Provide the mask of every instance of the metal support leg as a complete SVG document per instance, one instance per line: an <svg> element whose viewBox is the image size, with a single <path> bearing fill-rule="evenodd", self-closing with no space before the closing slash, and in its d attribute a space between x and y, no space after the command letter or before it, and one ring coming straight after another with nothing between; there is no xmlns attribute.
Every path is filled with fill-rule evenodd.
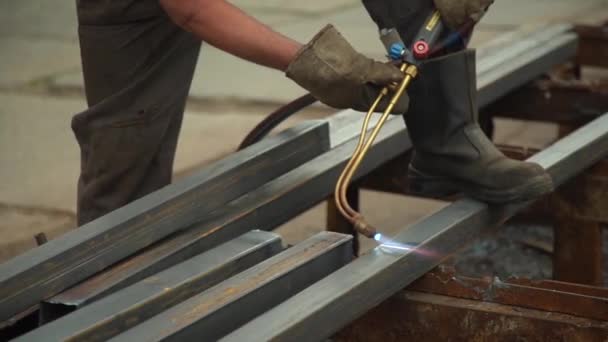
<svg viewBox="0 0 608 342"><path fill-rule="evenodd" d="M351 223L341 215L337 208L332 196L327 202L327 229L330 231L336 232L344 234L349 234L353 236L353 255L358 257L359 251L359 241L358 234ZM357 211L360 211L359 201L360 195L359 197L360 190L358 184L352 184L347 191L347 198L353 209Z"/></svg>
<svg viewBox="0 0 608 342"><path fill-rule="evenodd" d="M602 224L608 220L606 216L606 199L608 187L608 163L603 160L562 186L550 199L552 216L554 221L553 277L557 280L593 285L602 285L603 279ZM560 136L564 136L573 131L575 127L569 125L561 124L559 128Z"/></svg>
<svg viewBox="0 0 608 342"><path fill-rule="evenodd" d="M562 281L593 285L601 285L603 281L602 276L602 232L600 223L573 218L559 218L555 223L554 227L555 237L554 241L553 274L554 279Z"/></svg>

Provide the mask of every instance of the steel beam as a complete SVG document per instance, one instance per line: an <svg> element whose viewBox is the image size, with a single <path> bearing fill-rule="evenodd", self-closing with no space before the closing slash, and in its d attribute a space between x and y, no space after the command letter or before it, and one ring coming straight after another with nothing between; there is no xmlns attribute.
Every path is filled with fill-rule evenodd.
<svg viewBox="0 0 608 342"><path fill-rule="evenodd" d="M530 203L519 203L506 206L493 206L466 198L457 201L423 220L406 228L392 239L391 245L381 245L356 260L230 334L223 340L228 341L252 341L283 340L316 341L329 336L433 268L452 254L463 248L505 221ZM557 186L589 167L608 154L608 114L605 114L530 158L548 170ZM398 248L406 245L413 249Z"/></svg>
<svg viewBox="0 0 608 342"><path fill-rule="evenodd" d="M44 324L63 316L92 302L128 286L138 281L174 265L208 249L205 244L187 244L199 234L195 231L187 231L182 234L152 246L139 254L119 262L110 268L99 273L55 296L41 302L40 311L40 321Z"/></svg>
<svg viewBox="0 0 608 342"><path fill-rule="evenodd" d="M5 320L47 298L56 294L143 248L175 232L183 229L199 221L211 211L275 178L327 150L329 143L327 123L305 123L296 129L288 130L223 159L195 174L129 204L73 231L0 265L0 321Z"/></svg>
<svg viewBox="0 0 608 342"><path fill-rule="evenodd" d="M280 252L282 248L280 238L277 234L261 231L252 231L208 251L134 284L74 313L50 323L20 337L15 341L60 341L69 340L104 341L179 303Z"/></svg>
<svg viewBox="0 0 608 342"><path fill-rule="evenodd" d="M352 236L329 232L322 232L251 268L180 304L159 314L110 340L113 341L129 341L144 340L149 341L172 340L181 341L188 340L213 341L274 306L346 264L352 259Z"/></svg>
<svg viewBox="0 0 608 342"><path fill-rule="evenodd" d="M220 241L214 241L210 244L205 240L198 239L200 234L199 230L189 230L167 240L163 240L140 253L124 260L55 296L42 302L40 308L40 321L44 324L67 314L139 281L207 250Z"/></svg>
<svg viewBox="0 0 608 342"><path fill-rule="evenodd" d="M608 335L608 322L544 311L445 296L408 291L402 291L368 313L331 338L334 342L351 341L381 342L402 341L566 341L605 342Z"/></svg>
<svg viewBox="0 0 608 342"><path fill-rule="evenodd" d="M72 309L83 306L131 283L178 262L193 253L200 252L244 233L254 227L266 230L271 230L318 203L331 194L340 172L350 157L358 139L352 138L345 143L291 171L242 197L231 202L206 216L204 221L170 241L163 242L142 254L128 259L102 272L49 300L52 304L51 310L59 314L66 314L61 308ZM390 158L405 152L411 147L403 122L397 118L393 118L389 122L355 177L355 179L377 167ZM44 309L47 316L49 305L45 304Z"/></svg>

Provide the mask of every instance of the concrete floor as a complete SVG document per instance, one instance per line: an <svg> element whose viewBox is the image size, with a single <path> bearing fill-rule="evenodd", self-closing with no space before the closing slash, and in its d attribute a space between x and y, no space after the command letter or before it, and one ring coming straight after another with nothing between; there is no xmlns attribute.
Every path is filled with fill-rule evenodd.
<svg viewBox="0 0 608 342"><path fill-rule="evenodd" d="M70 128L71 115L85 109L75 13L75 1L20 0L0 2L0 140L0 252L0 262L34 246L33 235L44 231L52 238L74 228L75 193L79 164L78 150ZM233 151L247 132L267 113L305 91L279 73L250 63L204 45L192 87L175 166L175 174L181 175ZM276 0L268 1L234 0L235 4L282 33L304 42L326 23L333 23L358 50L372 57L382 58L383 52L373 25L358 0L310 1ZM522 26L542 22L593 22L606 17L607 0L545 0L532 2L521 0L498 0L477 28L472 43L474 47ZM372 221L391 230L401 228L427 215L446 203L365 192L362 198L363 209ZM498 124L497 141L503 143L518 143L540 148L555 132L555 127L502 120ZM278 229L290 244L324 228L325 206L320 204ZM280 129L299 121L331 114L334 110L320 105L310 109L284 124Z"/></svg>

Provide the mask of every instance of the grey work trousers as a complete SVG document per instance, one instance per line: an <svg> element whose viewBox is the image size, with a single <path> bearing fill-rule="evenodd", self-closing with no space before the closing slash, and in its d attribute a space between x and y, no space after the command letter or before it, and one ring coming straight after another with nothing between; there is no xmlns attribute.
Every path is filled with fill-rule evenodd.
<svg viewBox="0 0 608 342"><path fill-rule="evenodd" d="M73 116L72 128L81 151L81 166L77 194L77 221L79 226L91 221L154 191L170 183L175 153L186 101L201 46L200 41L171 22L155 0L78 0L79 36L85 88L88 109Z"/></svg>

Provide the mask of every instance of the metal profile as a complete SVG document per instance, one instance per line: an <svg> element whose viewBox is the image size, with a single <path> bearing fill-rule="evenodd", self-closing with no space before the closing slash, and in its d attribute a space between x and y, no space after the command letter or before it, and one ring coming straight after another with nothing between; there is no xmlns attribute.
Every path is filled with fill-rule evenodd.
<svg viewBox="0 0 608 342"><path fill-rule="evenodd" d="M233 154L203 169L199 172L131 203L88 224L0 265L0 322L35 305L43 299L54 295L147 246L177 231L182 230L197 222L211 211L221 206L228 201L248 192L288 171L327 150L330 144L327 123L309 122L264 140L248 148Z"/></svg>
<svg viewBox="0 0 608 342"><path fill-rule="evenodd" d="M352 258L352 236L331 232L322 232L253 267L178 305L161 313L125 332L114 337L111 341L125 341L144 340L149 341L172 340L182 341L186 340L213 341L281 302L348 263Z"/></svg>
<svg viewBox="0 0 608 342"><path fill-rule="evenodd" d="M166 268L167 263L175 263L185 255L197 251L203 251L242 234L254 227L270 231L323 200L332 193L335 182L357 143L357 137L340 146L302 165L274 180L208 214L202 222L194 226L175 240L161 243L157 248L163 252L150 251L150 255L136 256L126 260L65 292L50 299L52 306L45 304L45 314L49 317L49 308L59 314L65 313L61 308L77 308L138 280L158 269L157 263ZM376 168L386 161L408 150L411 146L402 120L392 120L383 131L376 144L363 164L357 178Z"/></svg>
<svg viewBox="0 0 608 342"><path fill-rule="evenodd" d="M15 341L57 341L70 340L103 341L211 287L230 277L275 255L282 250L280 237L273 233L262 231L252 231L208 251L134 284L86 307L74 313L54 321L20 337Z"/></svg>

